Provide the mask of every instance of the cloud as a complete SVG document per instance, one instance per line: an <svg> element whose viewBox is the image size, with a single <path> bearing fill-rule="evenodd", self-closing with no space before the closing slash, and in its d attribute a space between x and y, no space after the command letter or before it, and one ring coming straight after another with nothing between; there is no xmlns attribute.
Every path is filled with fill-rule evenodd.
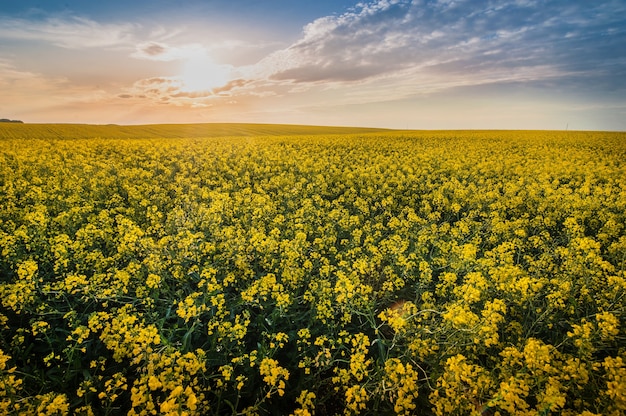
<svg viewBox="0 0 626 416"><path fill-rule="evenodd" d="M49 77L37 72L25 71L15 67L11 61L0 59L0 89L2 96L0 103L0 111L9 114L18 114L20 119L31 122L31 117L37 117L44 113L57 110L69 105L75 105L83 109L94 103L98 103L110 99L110 95L105 90L72 85L66 78L58 77Z"/></svg>
<svg viewBox="0 0 626 416"><path fill-rule="evenodd" d="M13 63L7 60L0 59L0 88L3 92L3 98L8 98L7 96L13 94L18 95L20 91L25 92L33 90L39 93L47 93L67 87L67 80L63 78L56 78L52 79L46 78L40 74L33 72L20 70L13 65Z"/></svg>
<svg viewBox="0 0 626 416"><path fill-rule="evenodd" d="M158 56L162 55L167 51L167 47L163 45L159 44L155 42L151 42L146 45L140 46L139 50L147 55L152 57L154 56Z"/></svg>
<svg viewBox="0 0 626 416"><path fill-rule="evenodd" d="M215 88L212 90L213 94L225 96L223 95L229 95L230 92L234 90L245 86L251 83L251 80L240 79L236 79L229 82L225 85L221 87Z"/></svg>
<svg viewBox="0 0 626 416"><path fill-rule="evenodd" d="M129 23L99 23L88 18L72 16L64 18L52 17L42 20L27 20L15 18L0 17L0 39L37 41L52 44L59 47L72 49L112 47L133 44L134 32L138 29L137 25Z"/></svg>
<svg viewBox="0 0 626 416"><path fill-rule="evenodd" d="M204 45L197 43L187 43L182 45L172 46L164 42L181 34L181 28L171 30L161 27L148 31L140 25L126 22L108 23L103 23L79 16L64 16L50 17L40 20L0 17L0 40L12 40L38 42L68 49L107 48L120 48L134 50L130 56L134 58L168 62L207 54L207 49ZM143 40L147 37L151 40Z"/></svg>
<svg viewBox="0 0 626 416"><path fill-rule="evenodd" d="M253 81L242 79L237 79L229 81L225 85L202 91L191 91L187 90L183 80L177 77L154 77L137 81L123 93L118 95L118 98L147 100L154 103L169 104L180 106L188 105L196 108L210 105L210 101L220 98L233 96L236 92Z"/></svg>
<svg viewBox="0 0 626 416"><path fill-rule="evenodd" d="M6 55L15 60L0 59L0 109L15 108L14 118L28 119L28 115L66 109L72 114L98 114L99 105L107 105L115 112L158 114L152 121L177 113L183 120L185 112L195 107L193 114L216 113L231 105L233 118L251 114L273 114L278 118L296 114L302 122L312 110L341 118L343 109L375 108L385 119L384 108L393 108L404 117L412 111L409 103L430 101L438 97L467 94L483 99L485 91L504 91L502 97L533 91L557 97L568 109L576 98L586 103L593 97L599 105L609 100L623 114L626 79L626 3L622 0L591 2L580 0L453 0L378 0L363 2L341 14L322 17L304 26L297 40L285 47L283 34L278 44L260 39L237 40L212 28L179 25L169 21L165 26L151 27L122 21L106 22L67 15L27 20L0 16L0 42ZM235 28L242 37L247 29Z"/></svg>
<svg viewBox="0 0 626 416"><path fill-rule="evenodd" d="M196 43L188 44L177 46L173 46L157 41L149 41L147 42L142 42L136 45L135 52L131 54L133 58L167 62L171 61L189 59L200 56L204 56L208 55L207 49L203 45Z"/></svg>
<svg viewBox="0 0 626 416"><path fill-rule="evenodd" d="M296 84L316 83L340 85L371 82L396 77L400 85L434 83L438 85L468 85L502 81L527 81L577 76L613 79L614 84L623 84L616 76L624 72L626 57L626 4L622 2L551 1L543 2L512 0L497 2L484 1L381 0L367 3L360 3L343 15L322 17L304 27L301 38L287 48L272 53L255 66L257 73L271 80ZM600 62L604 73L600 74L598 67Z"/></svg>

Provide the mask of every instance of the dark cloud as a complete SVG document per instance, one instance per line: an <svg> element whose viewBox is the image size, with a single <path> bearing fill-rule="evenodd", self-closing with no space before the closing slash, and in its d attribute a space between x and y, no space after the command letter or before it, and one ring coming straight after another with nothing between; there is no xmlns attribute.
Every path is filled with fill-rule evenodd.
<svg viewBox="0 0 626 416"><path fill-rule="evenodd" d="M163 45L157 43L153 43L153 42L148 44L141 47L141 52L142 52L149 56L156 56L161 55L166 52L167 48Z"/></svg>

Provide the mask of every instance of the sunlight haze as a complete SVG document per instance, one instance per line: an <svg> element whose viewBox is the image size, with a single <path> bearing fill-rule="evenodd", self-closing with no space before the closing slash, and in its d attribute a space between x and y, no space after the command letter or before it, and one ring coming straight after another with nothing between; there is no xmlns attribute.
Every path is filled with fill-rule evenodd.
<svg viewBox="0 0 626 416"><path fill-rule="evenodd" d="M195 0L182 2L151 1L120 2L40 1L0 2L0 118L18 119L32 123L60 123L131 124L216 122L275 123L422 129L521 129L626 130L626 2L622 1L407 1L396 0L295 2L286 0L258 1Z"/></svg>

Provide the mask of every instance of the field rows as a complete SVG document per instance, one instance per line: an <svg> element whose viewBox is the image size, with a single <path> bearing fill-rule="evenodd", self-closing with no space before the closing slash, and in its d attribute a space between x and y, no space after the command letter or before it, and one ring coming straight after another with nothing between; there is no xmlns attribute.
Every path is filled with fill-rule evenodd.
<svg viewBox="0 0 626 416"><path fill-rule="evenodd" d="M113 124L103 125L71 124L22 124L0 123L0 138L5 139L40 139L44 140L57 139L156 139L226 137L240 137L310 135L361 134L386 132L386 129L345 127L336 127L293 125L230 123L167 124L155 125L117 125Z"/></svg>

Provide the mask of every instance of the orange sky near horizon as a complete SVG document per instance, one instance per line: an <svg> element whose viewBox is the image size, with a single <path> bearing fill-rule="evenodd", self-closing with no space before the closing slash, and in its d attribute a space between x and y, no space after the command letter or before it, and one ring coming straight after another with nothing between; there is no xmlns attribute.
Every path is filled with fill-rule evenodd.
<svg viewBox="0 0 626 416"><path fill-rule="evenodd" d="M419 1L379 0L367 2L323 1L310 6L282 0L263 2L192 1L180 3L162 1L123 3L116 0L99 4L74 1L25 2L0 5L0 117L39 123L147 124L152 123L223 122L277 123L423 129L538 129L626 130L626 6L623 2L535 1L507 0L494 4L488 1Z"/></svg>

